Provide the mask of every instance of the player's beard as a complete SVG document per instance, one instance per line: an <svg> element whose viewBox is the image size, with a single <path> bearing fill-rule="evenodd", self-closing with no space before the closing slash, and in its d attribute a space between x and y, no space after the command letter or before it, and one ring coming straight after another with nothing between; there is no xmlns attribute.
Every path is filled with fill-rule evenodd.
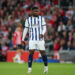
<svg viewBox="0 0 75 75"><path fill-rule="evenodd" d="M38 17L38 15L37 14L33 14L34 17Z"/></svg>

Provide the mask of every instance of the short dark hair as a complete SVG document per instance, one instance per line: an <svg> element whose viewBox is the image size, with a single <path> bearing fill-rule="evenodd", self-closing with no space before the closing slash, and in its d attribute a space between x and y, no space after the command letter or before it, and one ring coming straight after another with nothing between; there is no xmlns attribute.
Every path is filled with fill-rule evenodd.
<svg viewBox="0 0 75 75"><path fill-rule="evenodd" d="M35 6L31 8L32 11L36 9L40 9L39 8Z"/></svg>

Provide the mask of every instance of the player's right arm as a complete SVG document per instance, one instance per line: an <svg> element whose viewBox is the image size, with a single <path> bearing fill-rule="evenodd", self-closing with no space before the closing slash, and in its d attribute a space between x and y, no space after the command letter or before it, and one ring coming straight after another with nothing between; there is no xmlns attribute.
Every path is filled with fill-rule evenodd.
<svg viewBox="0 0 75 75"><path fill-rule="evenodd" d="M45 33L46 33L46 24L44 16L42 19L42 31L40 35L40 38L43 38Z"/></svg>
<svg viewBox="0 0 75 75"><path fill-rule="evenodd" d="M25 22L25 27L23 31L22 43L23 41L24 43L24 40L28 31L29 26L27 18Z"/></svg>
<svg viewBox="0 0 75 75"><path fill-rule="evenodd" d="M13 37L13 48L16 48L16 44L17 34L18 33L14 32Z"/></svg>

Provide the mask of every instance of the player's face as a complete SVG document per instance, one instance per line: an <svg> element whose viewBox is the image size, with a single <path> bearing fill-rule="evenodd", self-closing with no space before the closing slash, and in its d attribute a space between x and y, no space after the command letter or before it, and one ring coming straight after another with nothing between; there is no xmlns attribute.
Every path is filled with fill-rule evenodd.
<svg viewBox="0 0 75 75"><path fill-rule="evenodd" d="M33 16L38 16L39 12L39 9L36 9L32 11Z"/></svg>
<svg viewBox="0 0 75 75"><path fill-rule="evenodd" d="M21 31L21 27L17 27L17 30L20 31Z"/></svg>

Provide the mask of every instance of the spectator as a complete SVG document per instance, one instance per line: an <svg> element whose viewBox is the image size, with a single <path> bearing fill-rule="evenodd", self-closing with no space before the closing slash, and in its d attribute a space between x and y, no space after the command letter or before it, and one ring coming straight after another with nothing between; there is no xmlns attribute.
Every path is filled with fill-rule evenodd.
<svg viewBox="0 0 75 75"><path fill-rule="evenodd" d="M67 49L66 48L65 40L63 39L61 39L60 44L59 52L60 51Z"/></svg>
<svg viewBox="0 0 75 75"><path fill-rule="evenodd" d="M17 26L18 25L19 25L24 28L24 23L26 18L31 15L31 10L30 12L31 7L35 5L35 6L39 6L39 9L42 11L38 13L46 18L47 28L46 36L45 37L46 45L49 45L46 47L49 47L49 49L54 49L55 51L59 50L60 51L65 49L69 50L71 48L71 44L72 44L72 49L74 49L74 43L73 41L75 41L75 20L74 11L72 7L70 5L68 9L69 10L65 10L62 8L58 7L58 0L24 0L26 1L22 0L1 0L0 3L0 40L1 38L0 44L2 45L0 45L2 49L7 48L5 47L9 47L9 49L12 49L13 47L12 36ZM27 34L25 41L25 50L28 49L28 36ZM65 0L61 3L64 5ZM70 4L69 2L68 6ZM5 45L6 43L7 45L7 46ZM72 43L73 42L73 45Z"/></svg>
<svg viewBox="0 0 75 75"><path fill-rule="evenodd" d="M65 31L66 27L63 23L62 20L59 24L58 28L58 32Z"/></svg>
<svg viewBox="0 0 75 75"><path fill-rule="evenodd" d="M54 44L53 40L53 36L52 33L49 37L49 39L47 43L50 44L49 47L49 51L52 50L53 50L53 44Z"/></svg>
<svg viewBox="0 0 75 75"><path fill-rule="evenodd" d="M73 41L75 41L75 33L73 33Z"/></svg>
<svg viewBox="0 0 75 75"><path fill-rule="evenodd" d="M60 45L57 39L54 41L54 51L58 51L60 46Z"/></svg>
<svg viewBox="0 0 75 75"><path fill-rule="evenodd" d="M72 49L70 50L75 50L75 41L73 41L72 45Z"/></svg>
<svg viewBox="0 0 75 75"><path fill-rule="evenodd" d="M74 16L72 21L72 25L75 26L75 16Z"/></svg>
<svg viewBox="0 0 75 75"><path fill-rule="evenodd" d="M1 57L2 55L2 61L6 61L7 51L9 50L9 46L5 43L3 43L2 46Z"/></svg>
<svg viewBox="0 0 75 75"><path fill-rule="evenodd" d="M1 42L0 45L0 62L2 58L1 57L1 52L2 48L1 47Z"/></svg>
<svg viewBox="0 0 75 75"><path fill-rule="evenodd" d="M74 10L73 12L72 6L69 6L69 8L67 12L66 13L66 17L68 17L70 19L74 14Z"/></svg>
<svg viewBox="0 0 75 75"><path fill-rule="evenodd" d="M68 36L66 32L64 32L66 31L62 32L62 37L65 41L65 44L68 40Z"/></svg>
<svg viewBox="0 0 75 75"><path fill-rule="evenodd" d="M73 39L72 35L72 32L69 32L68 35L68 41L72 42L72 37Z"/></svg>
<svg viewBox="0 0 75 75"><path fill-rule="evenodd" d="M68 20L67 25L66 27L70 30L68 31L71 31L73 26L72 27L72 23L71 20Z"/></svg>
<svg viewBox="0 0 75 75"><path fill-rule="evenodd" d="M66 50L69 50L69 52L72 48L70 40L69 42L68 40Z"/></svg>

